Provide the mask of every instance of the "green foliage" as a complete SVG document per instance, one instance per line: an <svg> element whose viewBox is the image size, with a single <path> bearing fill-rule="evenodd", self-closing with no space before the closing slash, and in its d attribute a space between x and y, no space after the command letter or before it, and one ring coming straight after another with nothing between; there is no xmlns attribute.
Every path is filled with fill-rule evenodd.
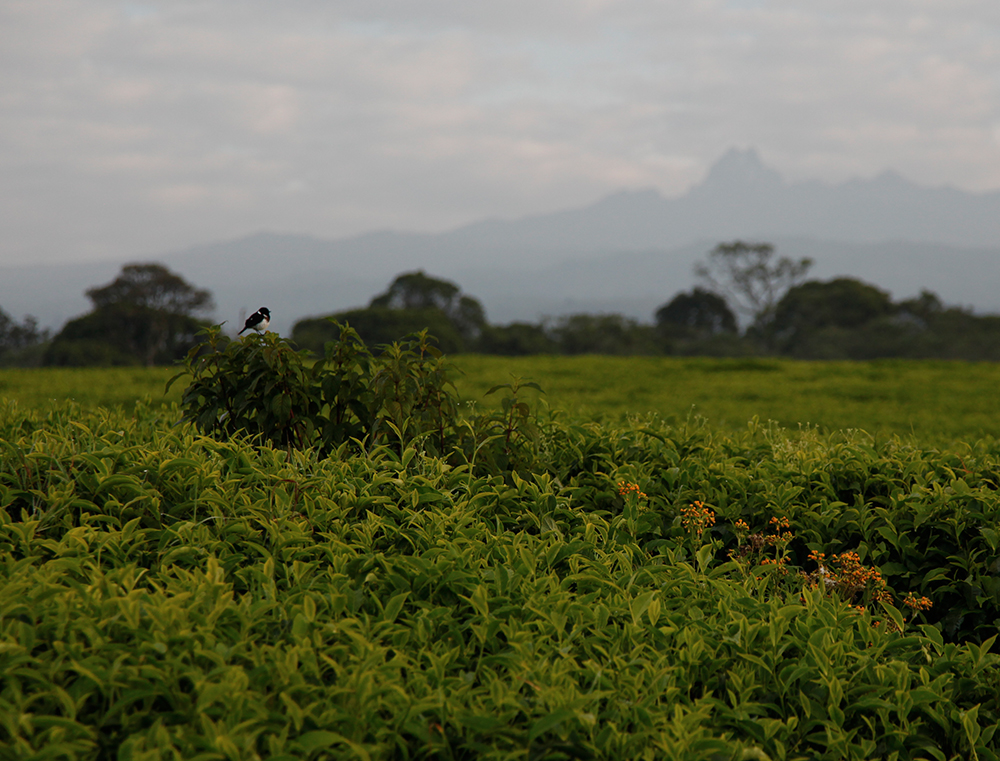
<svg viewBox="0 0 1000 761"><path fill-rule="evenodd" d="M974 358L984 360L1000 360L1000 318L993 316L977 316L965 309L945 307L935 295L926 291L916 298L893 304L888 294L875 287L851 278L840 278L825 282L810 281L790 289L775 307L773 320L766 328L766 339L776 352L792 357L816 359L902 357Z"/></svg>
<svg viewBox="0 0 1000 761"><path fill-rule="evenodd" d="M537 354L549 354L556 353L558 347L556 342L549 334L543 325L520 322L516 322L501 326L487 326L483 329L478 345L478 350L483 353L510 356L519 356Z"/></svg>
<svg viewBox="0 0 1000 761"><path fill-rule="evenodd" d="M196 342L196 335L205 325L194 317L194 313L211 308L211 295L207 290L197 289L160 264L126 264L119 276L107 285L89 289L86 293L94 305L92 312L79 318L69 321L55 337L45 352L44 364L62 366L156 364L169 364L181 359Z"/></svg>
<svg viewBox="0 0 1000 761"><path fill-rule="evenodd" d="M169 377L176 372L175 368L150 368L133 366L121 367L0 368L0 396L17 402L26 408L45 409L51 405L72 400L85 407L112 407L123 405L131 409L137 402L158 403L178 402L180 398L180 386L174 386L169 393L164 394L164 386Z"/></svg>
<svg viewBox="0 0 1000 761"><path fill-rule="evenodd" d="M467 425L470 436L461 437L464 461L475 471L497 474L518 473L524 477L530 477L531 468L537 465L538 447L540 432L537 414L532 413L530 405L524 398L523 389L531 389L539 393L544 393L537 383L514 377L510 383L495 385L486 392L486 398L502 390L507 391L501 398L499 410L492 413L470 415Z"/></svg>
<svg viewBox="0 0 1000 761"><path fill-rule="evenodd" d="M389 441L401 446L421 436L444 452L447 429L454 424L456 399L449 376L450 367L425 331L389 346L375 358L351 327L335 324L340 338L327 344L324 357L315 362L273 332L231 340L216 327L208 330L206 347L194 347L185 361L183 371L169 381L168 386L183 376L192 378L181 399L185 419L195 422L204 432L229 438L238 434L251 435L278 446L304 448L315 446L326 453L350 441L360 446L372 446Z"/></svg>
<svg viewBox="0 0 1000 761"><path fill-rule="evenodd" d="M434 345L426 330L385 347L377 357L371 353L352 327L335 324L341 335L326 345L324 358L314 361L272 332L230 341L217 327L207 331L207 346L191 350L182 371L168 381L168 387L185 375L192 379L180 398L185 418L210 435L225 438L247 436L284 448L312 448L325 455L339 450L370 451L387 444L400 454L411 447L443 456L478 472L505 474L528 468L536 458L530 446L537 434L533 413L518 392L525 388L540 390L537 384L518 380L493 387L486 395L507 388L500 410L459 418L459 399L453 384L454 369Z"/></svg>
<svg viewBox="0 0 1000 761"><path fill-rule="evenodd" d="M721 296L696 286L690 293L679 293L670 301L658 309L655 314L657 325L662 332L680 337L703 338L723 334L736 334L738 329L735 315Z"/></svg>
<svg viewBox="0 0 1000 761"><path fill-rule="evenodd" d="M840 429L864 429L881 441L894 436L915 437L925 445L949 446L955 441L1000 435L1000 406L992 402L1000 376L1000 365L989 363L939 362L904 360L861 362L815 362L761 358L727 359L654 357L560 356L496 357L465 354L452 359L457 371L452 378L462 404L474 403L478 412L494 406L499 396L483 397L498 380L515 376L530 379L544 387L549 406L593 419L619 421L632 414L655 414L676 425L695 417L707 418L714 430L738 432L755 416L791 428L808 425L826 433ZM176 383L164 395L164 385L174 368L73 368L7 369L0 371L0 394L31 408L43 409L55 401L73 399L85 406L133 406L137 401L180 402L183 383Z"/></svg>
<svg viewBox="0 0 1000 761"><path fill-rule="evenodd" d="M303 319L294 324L292 338L303 347L320 353L326 342L338 339L330 321L351 324L364 342L370 345L390 344L402 336L426 330L436 337L442 351L452 353L470 350L475 347L486 324L485 310L475 298L462 294L458 286L451 282L427 276L423 271L400 274L385 292L372 298L367 308L337 313L327 317Z"/></svg>
<svg viewBox="0 0 1000 761"><path fill-rule="evenodd" d="M870 341L869 331L862 330L865 326L877 321L884 321L892 315L893 307L889 294L875 287L850 278L838 278L827 282L810 281L791 288L776 305L773 319L768 328L772 335L772 342L780 352L794 356L813 357L861 356L868 347L878 353L886 348Z"/></svg>
<svg viewBox="0 0 1000 761"><path fill-rule="evenodd" d="M116 305L129 305L163 312L174 315L188 315L211 308L212 300L210 291L195 288L178 275L162 265L155 263L136 263L125 265L117 278L104 286L87 289L86 294L96 309Z"/></svg>
<svg viewBox="0 0 1000 761"><path fill-rule="evenodd" d="M25 317L22 323L18 323L7 314L4 310L0 308L0 366L35 366L40 364L43 347L49 336L47 330L39 330L36 319L30 315Z"/></svg>
<svg viewBox="0 0 1000 761"><path fill-rule="evenodd" d="M112 304L97 308L89 314L69 321L53 339L45 352L44 363L53 366L116 366L169 364L181 359L197 342L197 333L205 327L205 323L188 315L173 314L143 306Z"/></svg>
<svg viewBox="0 0 1000 761"><path fill-rule="evenodd" d="M383 307L369 307L339 312L329 317L308 318L297 321L293 327L292 340L304 349L321 355L327 342L339 340L338 324L349 324L355 329L362 341L371 346L389 344L405 336L425 330L435 337L442 352L449 354L460 352L469 348L464 338L444 312L434 307L417 309L394 309Z"/></svg>
<svg viewBox="0 0 1000 761"><path fill-rule="evenodd" d="M382 308L400 310L415 310L436 309L444 313L462 335L468 339L474 340L486 322L485 313L481 305L476 299L462 294L458 286L451 282L427 276L422 270L397 276L386 292L374 297L369 304L370 308Z"/></svg>
<svg viewBox="0 0 1000 761"><path fill-rule="evenodd" d="M1000 316L994 315L979 316L966 309L944 306L934 293L923 291L919 297L906 300L897 305L894 316L894 325L900 337L898 355L910 357L934 356L946 358L975 357L979 359L994 361L1000 360Z"/></svg>
<svg viewBox="0 0 1000 761"><path fill-rule="evenodd" d="M221 442L144 406L130 413L65 406L30 413L4 402L0 420L0 758L665 758L688 759L995 758L1000 750L1000 663L994 649L996 602L985 590L995 580L1000 442L992 438L961 450L924 449L894 441L877 445L862 434L822 435L754 425L737 435L644 419L614 426L547 417L523 445L537 456L523 476L481 475L410 446L318 457L316 451L264 447L235 435ZM813 572L807 553L843 550L864 551L867 565L879 564L897 601L912 590L934 599L931 610L904 616L896 607L865 611L799 581L794 570ZM729 559L741 519L753 534L768 534L779 517L788 516L787 577L774 565ZM519 397L523 385L513 381L504 391Z"/></svg>
<svg viewBox="0 0 1000 761"><path fill-rule="evenodd" d="M1000 365L993 363L893 360L862 362L814 362L754 357L742 358L700 358L579 356L496 357L465 355L455 360L463 374L455 382L463 399L478 399L505 373L533 379L544 388L549 405L576 415L616 422L635 414L655 414L676 426L694 418L705 418L715 430L739 432L753 416L788 427L814 427L825 433L843 429L863 429L881 441L893 436L916 437L928 445L1000 435L1000 404L995 403L995 388L1000 382Z"/></svg>
<svg viewBox="0 0 1000 761"><path fill-rule="evenodd" d="M772 328L776 333L787 334L787 338L794 339L795 334L826 327L857 328L873 320L887 316L892 312L892 304L889 294L873 286L851 278L837 278L826 282L809 281L790 289L776 306Z"/></svg>
<svg viewBox="0 0 1000 761"><path fill-rule="evenodd" d="M581 354L630 355L659 353L659 345L653 328L617 314L574 314L559 319L548 330L560 354Z"/></svg>

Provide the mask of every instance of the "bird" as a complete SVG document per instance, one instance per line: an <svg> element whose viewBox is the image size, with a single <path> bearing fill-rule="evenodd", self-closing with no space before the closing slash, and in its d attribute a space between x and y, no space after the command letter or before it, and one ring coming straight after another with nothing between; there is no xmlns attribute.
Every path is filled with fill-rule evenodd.
<svg viewBox="0 0 1000 761"><path fill-rule="evenodd" d="M258 332L266 330L270 321L270 314L269 309L265 307L261 307L246 319L244 327L237 335L240 335L248 329L252 329Z"/></svg>

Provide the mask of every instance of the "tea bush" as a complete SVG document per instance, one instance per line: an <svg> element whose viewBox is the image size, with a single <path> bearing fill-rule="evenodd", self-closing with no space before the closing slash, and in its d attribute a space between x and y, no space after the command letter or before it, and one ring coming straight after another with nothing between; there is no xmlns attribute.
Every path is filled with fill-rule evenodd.
<svg viewBox="0 0 1000 761"><path fill-rule="evenodd" d="M278 405L266 436L229 431L217 414L228 398L205 391L205 431L172 410L139 406L134 413L61 404L41 412L0 404L0 758L671 758L684 759L997 758L1000 678L995 647L999 441L941 450L849 432L788 431L754 422L741 434L721 433L695 421L677 426L653 419L600 424L527 411L513 382L495 418L458 417L453 449L439 452L432 421L415 437L369 437L364 447L327 444L320 424L302 427ZM292 377L308 385L339 377L324 399L333 400L365 370ZM266 363L267 338L244 348ZM388 421L399 410L384 402L376 411ZM250 417L249 407L233 401L233 414ZM310 408L326 425L332 408ZM341 420L371 421L353 410Z"/></svg>
<svg viewBox="0 0 1000 761"><path fill-rule="evenodd" d="M524 388L542 391L537 384L514 378L512 382L493 386L485 396L504 390L499 408L463 418L459 416L459 401L453 382L455 371L433 344L434 339L424 331L387 346L374 356L352 328L336 324L340 340L327 342L324 357L316 362L275 334L251 335L233 342L216 328L208 329L206 344L189 352L182 371L168 381L168 387L186 375L191 379L181 398L185 418L210 435L227 438L243 434L287 449L313 447L321 455L335 450L360 452L391 444L398 454L412 444L424 452L445 456L454 464L464 461L479 472L505 474L530 469L535 457L533 446L538 434L529 405L520 397Z"/></svg>
<svg viewBox="0 0 1000 761"><path fill-rule="evenodd" d="M250 434L280 446L317 447L324 452L353 440L379 442L392 432L403 443L421 435L440 452L446 447L446 430L454 426L457 398L448 380L449 367L425 331L389 346L375 358L352 328L335 324L340 339L327 343L324 357L314 362L275 333L254 334L232 341L217 326L207 330L207 342L190 350L182 371L168 382L168 387L184 375L192 378L181 398L185 419L192 420L204 431L216 435Z"/></svg>

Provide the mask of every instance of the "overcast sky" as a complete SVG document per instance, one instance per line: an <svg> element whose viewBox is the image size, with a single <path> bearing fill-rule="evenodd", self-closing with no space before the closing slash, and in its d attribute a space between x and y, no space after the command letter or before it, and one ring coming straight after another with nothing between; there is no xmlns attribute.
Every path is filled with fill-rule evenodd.
<svg viewBox="0 0 1000 761"><path fill-rule="evenodd" d="M583 205L621 188L655 187L667 196L683 195L729 147L756 147L764 162L791 180L814 178L835 182L892 169L923 185L951 185L973 191L1000 188L1000 4L995 0L561 0L204 0L124 3L107 0L0 0L0 264L138 257L264 230L338 237L381 228L438 231L489 216L511 217Z"/></svg>

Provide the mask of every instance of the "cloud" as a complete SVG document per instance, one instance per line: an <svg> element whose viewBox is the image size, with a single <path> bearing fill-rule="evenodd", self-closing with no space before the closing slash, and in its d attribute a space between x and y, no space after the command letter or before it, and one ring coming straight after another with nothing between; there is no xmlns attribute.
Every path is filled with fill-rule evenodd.
<svg viewBox="0 0 1000 761"><path fill-rule="evenodd" d="M683 193L729 146L752 146L788 177L836 181L893 168L920 182L982 189L1000 186L1000 100L998 86L1000 7L986 0L697 0L512 0L504 4L432 0L317 0L118 3L110 0L10 0L0 8L0 205L5 218L0 261L107 254L124 257L267 228L336 236L382 227L435 230L490 215L517 215L582 204L621 187L653 186L671 195Z"/></svg>

